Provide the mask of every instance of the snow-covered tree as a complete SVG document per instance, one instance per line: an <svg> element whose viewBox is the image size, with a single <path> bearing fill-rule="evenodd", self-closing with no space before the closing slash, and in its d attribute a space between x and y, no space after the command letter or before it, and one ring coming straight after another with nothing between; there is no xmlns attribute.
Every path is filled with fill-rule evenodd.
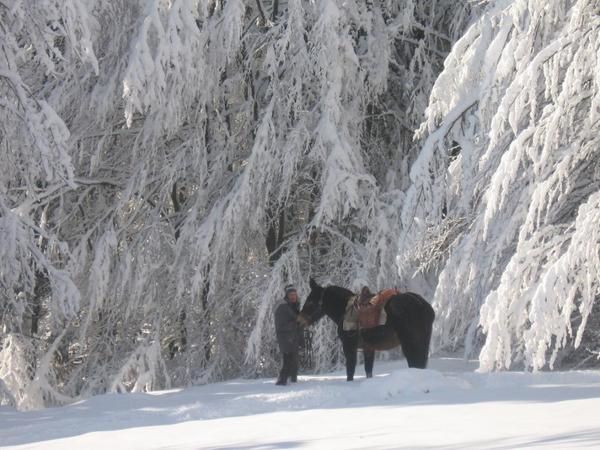
<svg viewBox="0 0 600 450"><path fill-rule="evenodd" d="M436 348L465 347L467 355L481 349L482 369L507 368L516 364L538 369L572 359L575 363L598 357L598 314L592 308L599 296L600 200L598 66L600 21L597 0L451 1L222 0L14 1L0 1L0 375L0 402L29 408L108 391L137 391L216 380L231 376L274 373L277 357L271 310L288 282L296 283L303 297L309 276L355 289L361 286L415 288L433 299L437 313ZM337 365L341 357L333 328L324 321L313 332L314 365L318 371ZM578 357L582 341L588 354Z"/></svg>
<svg viewBox="0 0 600 450"><path fill-rule="evenodd" d="M421 133L424 143L410 174L412 183L403 206L399 259L401 274L433 274L437 315L436 346L445 348L465 347L467 355L481 348L480 361L483 371L522 366L535 369L553 368L563 348L578 348L594 305L600 297L600 137L600 76L597 69L600 55L600 6L597 0L558 0L553 2L517 0L491 2L486 11L454 46L433 89Z"/></svg>
<svg viewBox="0 0 600 450"><path fill-rule="evenodd" d="M270 373L277 362L271 311L287 282L295 282L304 295L309 275L352 288L368 282L374 288L400 284L394 262L408 168L419 151L412 138L444 59L470 19L471 5L447 0L419 2L266 1L126 0L98 2L80 0L64 1L0 1L0 99L3 112L0 122L0 261L1 305L0 379L19 407L33 407L102 392L140 390L208 381L239 374ZM317 370L333 366L340 357L332 328L323 323L315 330L314 349Z"/></svg>

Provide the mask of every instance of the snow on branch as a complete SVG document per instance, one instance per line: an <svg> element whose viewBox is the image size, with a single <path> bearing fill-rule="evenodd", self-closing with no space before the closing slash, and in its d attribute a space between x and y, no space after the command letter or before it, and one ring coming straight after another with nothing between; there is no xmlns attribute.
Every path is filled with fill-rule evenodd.
<svg viewBox="0 0 600 450"><path fill-rule="evenodd" d="M443 259L435 294L435 305L440 312L435 340L440 347L464 347L466 352L477 351L477 342L485 342L480 356L482 369L507 368L519 363L535 369L554 366L558 349L573 341L576 348L586 325L586 318L599 294L596 281L598 237L585 216L594 217L600 184L597 165L598 153L598 59L600 20L593 13L594 1L555 1L551 5L540 1L495 2L454 47L433 90L426 120L420 132L425 134L423 148L411 171L412 184L403 211L406 234L400 241L401 255L417 240L428 229L461 217L470 217L470 225L458 236L449 255ZM571 329L575 310L582 315L577 331ZM410 274L411 261L401 270Z"/></svg>
<svg viewBox="0 0 600 450"><path fill-rule="evenodd" d="M17 377L6 383L18 404L40 405L115 390L132 391L204 382L240 375L273 374L278 360L271 313L285 283L294 282L305 295L308 276L354 288L363 282L375 289L400 284L394 263L410 163L417 156L411 129L421 121L431 87L442 66L443 59L470 20L471 2L439 1L392 3L331 0L279 2L277 11L270 11L268 2L243 1L151 0L112 2L24 0L9 10L0 6L2 59L0 70L0 162L11 169L0 173L0 263L3 302L0 306L0 326L18 337L22 358L2 347L0 374L10 365ZM314 369L327 370L342 361L334 330L324 322L314 332ZM38 367L40 379L30 386L32 369ZM260 18L259 4L270 23Z"/></svg>

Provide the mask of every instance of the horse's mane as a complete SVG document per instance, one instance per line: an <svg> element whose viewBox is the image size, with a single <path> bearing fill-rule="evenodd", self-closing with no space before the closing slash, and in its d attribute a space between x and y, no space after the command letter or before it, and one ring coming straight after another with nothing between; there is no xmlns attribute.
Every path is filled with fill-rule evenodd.
<svg viewBox="0 0 600 450"><path fill-rule="evenodd" d="M347 301L353 295L353 292L349 290L339 286L330 285L325 288L325 300L323 307L326 312L339 326L343 318L346 307Z"/></svg>
<svg viewBox="0 0 600 450"><path fill-rule="evenodd" d="M346 299L354 294L353 292L345 288L339 286L331 285L326 287L327 291L328 289L328 294L337 298L344 299Z"/></svg>

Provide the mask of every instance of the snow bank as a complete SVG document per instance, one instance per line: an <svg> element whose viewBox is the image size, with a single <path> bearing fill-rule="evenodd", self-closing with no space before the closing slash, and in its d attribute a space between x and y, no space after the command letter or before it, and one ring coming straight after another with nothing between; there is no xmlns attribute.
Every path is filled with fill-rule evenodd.
<svg viewBox="0 0 600 450"><path fill-rule="evenodd" d="M596 412L600 406L600 371L537 373L476 373L468 365L456 360L433 360L429 370L406 369L403 361L376 364L374 379L357 378L350 384L341 372L315 376L301 376L298 384L282 387L274 385L274 380L236 380L186 389L142 394L116 394L99 396L64 407L31 412L18 412L8 407L0 408L0 448L66 448L105 449L108 441L113 449L226 449L267 449L290 448L330 449L467 448L534 448L600 447L600 436Z"/></svg>

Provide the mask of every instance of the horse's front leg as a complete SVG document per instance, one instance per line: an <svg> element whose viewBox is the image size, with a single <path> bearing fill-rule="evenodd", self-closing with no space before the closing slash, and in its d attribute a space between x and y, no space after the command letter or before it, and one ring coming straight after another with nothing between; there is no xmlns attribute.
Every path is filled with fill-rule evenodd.
<svg viewBox="0 0 600 450"><path fill-rule="evenodd" d="M354 377L355 370L357 358L357 353L358 337L357 333L343 333L345 334L341 337L343 346L343 350L346 361L346 365L347 381L352 381Z"/></svg>
<svg viewBox="0 0 600 450"><path fill-rule="evenodd" d="M365 369L366 377L368 378L372 378L373 376L373 371L375 352L374 350L368 350L364 349L363 352Z"/></svg>

